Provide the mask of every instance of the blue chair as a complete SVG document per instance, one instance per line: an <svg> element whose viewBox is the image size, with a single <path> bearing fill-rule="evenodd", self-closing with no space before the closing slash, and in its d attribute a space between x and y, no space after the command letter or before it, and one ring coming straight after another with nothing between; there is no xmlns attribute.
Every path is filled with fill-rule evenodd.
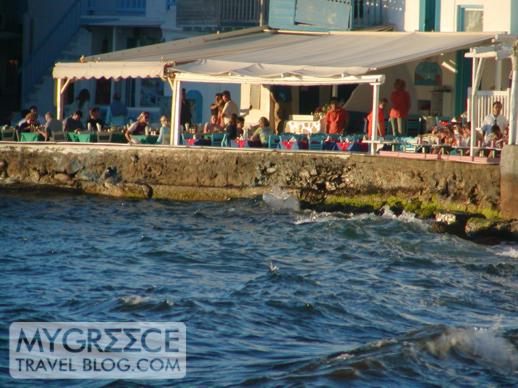
<svg viewBox="0 0 518 388"><path fill-rule="evenodd" d="M309 137L308 144L308 150L323 150L323 144L328 135L326 134L314 134Z"/></svg>
<svg viewBox="0 0 518 388"><path fill-rule="evenodd" d="M269 135L268 139L267 146L269 149L275 149L279 148L279 144L281 140L281 136L277 135Z"/></svg>
<svg viewBox="0 0 518 388"><path fill-rule="evenodd" d="M222 133L215 133L211 135L211 146L222 147L222 146L226 146L227 141L226 136L226 134Z"/></svg>
<svg viewBox="0 0 518 388"><path fill-rule="evenodd" d="M181 140L180 144L185 145L183 144L187 144L186 139L191 139L193 138L193 134L189 133L181 133L180 140Z"/></svg>

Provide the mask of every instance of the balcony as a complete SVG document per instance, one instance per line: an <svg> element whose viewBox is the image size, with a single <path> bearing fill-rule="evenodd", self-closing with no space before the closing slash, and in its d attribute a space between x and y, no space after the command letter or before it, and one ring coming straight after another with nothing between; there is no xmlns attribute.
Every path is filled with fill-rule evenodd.
<svg viewBox="0 0 518 388"><path fill-rule="evenodd" d="M352 3L351 21L351 25L353 29L359 29L364 28L371 27L383 24L383 0L353 0Z"/></svg>
<svg viewBox="0 0 518 388"><path fill-rule="evenodd" d="M146 16L146 6L147 0L88 0L82 4L84 8L82 14L88 16Z"/></svg>
<svg viewBox="0 0 518 388"><path fill-rule="evenodd" d="M246 27L259 25L261 9L261 0L177 0L177 24L182 27L192 28L197 27L207 28L214 27ZM264 0L264 19L266 24L268 5L268 0Z"/></svg>

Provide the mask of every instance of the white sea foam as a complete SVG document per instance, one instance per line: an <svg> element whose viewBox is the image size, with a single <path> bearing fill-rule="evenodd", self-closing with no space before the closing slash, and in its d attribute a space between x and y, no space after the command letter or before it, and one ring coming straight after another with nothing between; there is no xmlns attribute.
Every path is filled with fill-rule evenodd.
<svg viewBox="0 0 518 388"><path fill-rule="evenodd" d="M290 194L284 191L277 187L274 187L270 192L264 193L262 197L264 202L269 206L277 210L283 210L300 211L300 203L297 198Z"/></svg>
<svg viewBox="0 0 518 388"><path fill-rule="evenodd" d="M124 304L128 306L135 306L144 303L148 302L150 300L149 297L144 297L137 295L130 295L128 296L124 296L120 298L120 301Z"/></svg>
<svg viewBox="0 0 518 388"><path fill-rule="evenodd" d="M514 370L518 369L518 355L513 345L506 339L498 335L496 329L488 329L474 328L464 329L461 328L457 329L449 329L439 337L431 341L427 341L425 345L427 350L436 357L445 358L453 350L461 353L480 362L492 365L503 369Z"/></svg>
<svg viewBox="0 0 518 388"><path fill-rule="evenodd" d="M495 250L495 254L499 256L503 256L510 257L514 259L518 259L518 245L510 245L502 244L498 246L493 248Z"/></svg>
<svg viewBox="0 0 518 388"><path fill-rule="evenodd" d="M340 220L344 218L343 216L341 217L336 213L332 213L324 212L320 213L315 211L310 212L299 216L295 219L294 224L297 225L316 223L324 223L337 220Z"/></svg>
<svg viewBox="0 0 518 388"><path fill-rule="evenodd" d="M382 217L384 218L397 220L402 222L414 224L424 228L428 226L425 220L418 219L415 214L410 212L404 211L399 215L397 215L392 211L388 205L385 205L382 209Z"/></svg>

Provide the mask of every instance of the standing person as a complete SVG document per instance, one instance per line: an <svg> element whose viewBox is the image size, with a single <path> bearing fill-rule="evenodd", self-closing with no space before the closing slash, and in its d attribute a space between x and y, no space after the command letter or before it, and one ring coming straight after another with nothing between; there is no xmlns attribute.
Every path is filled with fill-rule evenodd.
<svg viewBox="0 0 518 388"><path fill-rule="evenodd" d="M225 104L221 93L216 93L214 102L210 105L211 116L216 116L217 120L217 123L221 128L223 124L222 115L223 108Z"/></svg>
<svg viewBox="0 0 518 388"><path fill-rule="evenodd" d="M110 110L112 123L112 125L114 121L116 124L123 123L125 122L128 111L126 106L121 102L120 96L118 93L114 93L112 102L110 105Z"/></svg>
<svg viewBox="0 0 518 388"><path fill-rule="evenodd" d="M129 127L125 133L126 140L130 143L137 143L137 140L132 138L135 135L142 135L146 134L149 121L149 112L142 112L138 117L136 122L135 122Z"/></svg>
<svg viewBox="0 0 518 388"><path fill-rule="evenodd" d="M157 144L169 144L170 140L170 126L168 117L164 115L160 117L160 121L161 125L158 139L157 140Z"/></svg>
<svg viewBox="0 0 518 388"><path fill-rule="evenodd" d="M181 101L180 124L185 128L186 128L186 124L191 125L192 116L191 107L189 102L186 97L186 89L182 87L181 100Z"/></svg>
<svg viewBox="0 0 518 388"><path fill-rule="evenodd" d="M74 111L78 111L78 110L82 112L82 114L81 118L85 118L89 117L89 110L90 94L89 90L84 88L85 89L81 89L76 98L75 102L75 106L73 110Z"/></svg>
<svg viewBox="0 0 518 388"><path fill-rule="evenodd" d="M377 137L382 136L384 137L386 133L385 122L384 110L385 106L388 102L387 98L382 98L378 107L378 114L377 133ZM372 130L373 112L371 111L367 117L368 124L368 128L367 132L368 139L372 139Z"/></svg>
<svg viewBox="0 0 518 388"><path fill-rule="evenodd" d="M406 82L400 79L396 79L394 86L394 90L391 94L390 99L392 106L389 115L393 135L406 135L406 123L411 104L409 94L406 90Z"/></svg>
<svg viewBox="0 0 518 388"><path fill-rule="evenodd" d="M232 102L230 91L226 90L222 92L222 98L224 102L225 103L223 108L222 111L223 122L225 126L228 124L231 119L232 115L236 115L237 118L239 112L237 106L233 100Z"/></svg>
<svg viewBox="0 0 518 388"><path fill-rule="evenodd" d="M505 129L509 124L507 118L501 114L503 106L500 101L495 101L492 106L492 112L485 117L482 126L482 130L484 135L488 134L494 126L498 126L501 129Z"/></svg>
<svg viewBox="0 0 518 388"><path fill-rule="evenodd" d="M325 117L326 125L326 129L327 133L332 134L343 134L348 122L348 114L343 108L339 106L337 97L332 97L329 102L329 108L327 112Z"/></svg>

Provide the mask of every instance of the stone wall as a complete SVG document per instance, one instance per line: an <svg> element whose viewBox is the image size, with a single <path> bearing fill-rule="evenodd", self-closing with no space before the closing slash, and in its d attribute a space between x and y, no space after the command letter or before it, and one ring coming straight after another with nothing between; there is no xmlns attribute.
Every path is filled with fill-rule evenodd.
<svg viewBox="0 0 518 388"><path fill-rule="evenodd" d="M518 146L514 145L515 146L505 146L502 152L501 163L501 207L502 213L505 217L510 218L518 219Z"/></svg>
<svg viewBox="0 0 518 388"><path fill-rule="evenodd" d="M75 190L81 192L114 196L184 200L221 200L232 198L257 196L275 186L287 189L309 203L320 203L330 195L346 197L361 195L392 196L453 204L457 208L485 209L500 210L500 167L449 162L399 159L353 154L293 152L245 149L175 148L155 146L102 145L12 144L0 144L0 187L48 187Z"/></svg>

